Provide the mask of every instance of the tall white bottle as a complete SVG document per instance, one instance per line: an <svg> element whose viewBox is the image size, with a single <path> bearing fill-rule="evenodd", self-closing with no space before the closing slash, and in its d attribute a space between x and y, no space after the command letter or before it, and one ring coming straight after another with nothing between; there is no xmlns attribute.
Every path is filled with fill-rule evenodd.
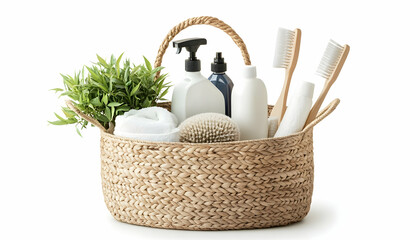
<svg viewBox="0 0 420 240"><path fill-rule="evenodd" d="M225 114L225 103L223 94L206 78L200 73L201 67L200 60L196 58L196 53L200 45L203 45L207 43L206 39L202 38L193 38L189 39L186 39L173 42L173 46L177 48L177 53L180 53L184 46L191 56L185 60L185 78L174 87L172 98L172 105L171 110L177 117L180 123L191 116L201 113L211 112Z"/></svg>
<svg viewBox="0 0 420 240"><path fill-rule="evenodd" d="M256 77L256 66L245 66L242 73L242 77L235 82L235 85L232 91L232 119L239 125L240 131L240 140L246 140L266 138L268 133L268 124L267 120L268 116L267 103L267 91L264 82Z"/></svg>
<svg viewBox="0 0 420 240"><path fill-rule="evenodd" d="M312 83L303 81L293 96L276 133L274 137L281 137L290 135L297 132L301 131L304 126L307 119L312 106L312 101L314 90L314 84Z"/></svg>

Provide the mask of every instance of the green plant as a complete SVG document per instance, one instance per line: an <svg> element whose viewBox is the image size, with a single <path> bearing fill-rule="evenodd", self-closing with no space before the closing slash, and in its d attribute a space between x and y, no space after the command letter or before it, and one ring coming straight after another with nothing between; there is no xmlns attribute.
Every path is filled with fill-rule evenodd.
<svg viewBox="0 0 420 240"><path fill-rule="evenodd" d="M167 74L161 75L156 79L156 74L161 71L164 67L158 67L153 69L149 61L144 57L145 65L132 66L128 58L120 68L120 64L123 53L116 59L112 55L109 62L97 55L98 62L93 64L91 67L84 66L82 70L72 76L61 74L64 85L64 89L60 88L50 89L61 93L59 97L65 96L69 97L77 108L84 113L96 119L106 128L113 126L116 117L131 109L140 109L156 105L158 100L163 100L169 89L170 85L165 82ZM58 125L75 124L78 134L80 135L79 129L85 128L89 123L80 117L74 112L66 107L62 107L63 117L55 113L58 120L48 122L54 125ZM85 69L89 72L85 78Z"/></svg>

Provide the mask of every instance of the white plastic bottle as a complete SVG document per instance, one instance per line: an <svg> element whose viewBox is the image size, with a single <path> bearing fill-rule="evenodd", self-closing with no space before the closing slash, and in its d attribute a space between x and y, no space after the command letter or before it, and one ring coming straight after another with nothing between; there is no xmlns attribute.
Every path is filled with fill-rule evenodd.
<svg viewBox="0 0 420 240"><path fill-rule="evenodd" d="M290 135L297 132L301 131L304 126L312 106L312 101L314 90L314 84L309 82L303 81L293 96L282 120L276 133L274 137L281 137Z"/></svg>
<svg viewBox="0 0 420 240"><path fill-rule="evenodd" d="M211 112L225 114L225 109L224 96L212 83L199 72L186 72L183 81L175 85L172 98L172 111L177 117L180 123L186 119L197 114Z"/></svg>
<svg viewBox="0 0 420 240"><path fill-rule="evenodd" d="M174 41L174 46L178 49L177 53L181 53L181 49L185 47L188 52L190 52L190 57L185 60L185 78L174 87L172 98L172 111L176 116L180 123L191 116L201 113L211 112L225 114L225 103L223 94L206 78L200 73L201 67L200 60L196 58L196 51L198 50L199 46L207 43L206 39L200 38L194 38L192 39L187 39L176 41Z"/></svg>
<svg viewBox="0 0 420 240"><path fill-rule="evenodd" d="M267 120L268 116L267 107L267 91L264 82L260 79L256 78L256 66L246 66L243 70L242 77L235 82L235 86L232 91L232 119L239 125L240 131L240 140L246 140L266 138L268 133L268 124Z"/></svg>

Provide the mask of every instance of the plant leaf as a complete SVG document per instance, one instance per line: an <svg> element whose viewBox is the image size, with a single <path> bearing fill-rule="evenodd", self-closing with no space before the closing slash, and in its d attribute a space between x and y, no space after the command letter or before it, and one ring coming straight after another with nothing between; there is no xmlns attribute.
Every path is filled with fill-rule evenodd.
<svg viewBox="0 0 420 240"><path fill-rule="evenodd" d="M135 75L137 72L141 67L141 65L137 65L139 66L136 66L132 69L131 74L131 75Z"/></svg>
<svg viewBox="0 0 420 240"><path fill-rule="evenodd" d="M116 62L116 66L117 78L119 76L120 72L120 65L119 65L121 60L124 53L122 53L118 58Z"/></svg>
<svg viewBox="0 0 420 240"><path fill-rule="evenodd" d="M143 55L143 58L147 68L147 70L152 71L152 69L153 69L151 64Z"/></svg>
<svg viewBox="0 0 420 240"><path fill-rule="evenodd" d="M98 106L102 106L102 104L100 100L99 101L99 96L94 98L89 102L92 104L92 105L98 107Z"/></svg>
<svg viewBox="0 0 420 240"><path fill-rule="evenodd" d="M59 88L52 88L54 89L50 89L50 91L55 91L57 93L58 92L65 91L63 89Z"/></svg>
<svg viewBox="0 0 420 240"><path fill-rule="evenodd" d="M66 107L62 107L62 111L66 116L68 118L74 118L76 115L76 113L70 109Z"/></svg>
<svg viewBox="0 0 420 240"><path fill-rule="evenodd" d="M76 131L81 138L82 136L79 129L78 128L76 124Z"/></svg>
<svg viewBox="0 0 420 240"><path fill-rule="evenodd" d="M111 108L111 119L113 119L115 114L115 108L113 105Z"/></svg>
<svg viewBox="0 0 420 240"><path fill-rule="evenodd" d="M56 113L54 113L57 118L62 121L67 121L65 119L60 116Z"/></svg>
<svg viewBox="0 0 420 240"><path fill-rule="evenodd" d="M117 114L120 112L123 112L131 110L130 109L130 107L128 106L120 106L122 107L118 107L116 110Z"/></svg>
<svg viewBox="0 0 420 240"><path fill-rule="evenodd" d="M50 124L55 125L65 125L70 124L65 121L59 120L56 121L48 121Z"/></svg>
<svg viewBox="0 0 420 240"><path fill-rule="evenodd" d="M136 93L140 87L140 84L142 83L137 84L135 87L134 87L130 93L130 97L136 94Z"/></svg>
<svg viewBox="0 0 420 240"><path fill-rule="evenodd" d="M105 123L109 122L107 117L104 115L100 113L95 116L97 120L99 120L101 122Z"/></svg>
<svg viewBox="0 0 420 240"><path fill-rule="evenodd" d="M91 75L92 78L97 80L98 79L100 78L98 74L92 69L86 66L85 66L87 70L88 70Z"/></svg>
<svg viewBox="0 0 420 240"><path fill-rule="evenodd" d="M110 107L114 107L122 105L122 103L114 102L112 102L107 105Z"/></svg>
<svg viewBox="0 0 420 240"><path fill-rule="evenodd" d="M96 53L97 59L98 59L100 64L102 64L105 68L109 68L109 66L106 61L97 54Z"/></svg>
<svg viewBox="0 0 420 240"><path fill-rule="evenodd" d="M161 99L163 97L168 93L169 89L170 88L166 88L159 96Z"/></svg>
<svg viewBox="0 0 420 240"><path fill-rule="evenodd" d="M105 110L105 115L110 122L112 119L110 108L106 107Z"/></svg>
<svg viewBox="0 0 420 240"><path fill-rule="evenodd" d="M108 103L108 98L107 94L104 94L102 98L102 104L103 102L106 106Z"/></svg>

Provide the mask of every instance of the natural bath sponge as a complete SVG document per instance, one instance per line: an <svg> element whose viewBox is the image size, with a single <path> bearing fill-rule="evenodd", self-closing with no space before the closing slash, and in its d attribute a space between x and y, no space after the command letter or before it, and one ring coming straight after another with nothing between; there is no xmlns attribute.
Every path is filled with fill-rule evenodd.
<svg viewBox="0 0 420 240"><path fill-rule="evenodd" d="M240 133L239 130L239 126L230 118L222 114L216 113L203 113L191 117L182 122L179 127L180 133L180 142L199 143L205 143L224 142L235 141L239 140Z"/></svg>

